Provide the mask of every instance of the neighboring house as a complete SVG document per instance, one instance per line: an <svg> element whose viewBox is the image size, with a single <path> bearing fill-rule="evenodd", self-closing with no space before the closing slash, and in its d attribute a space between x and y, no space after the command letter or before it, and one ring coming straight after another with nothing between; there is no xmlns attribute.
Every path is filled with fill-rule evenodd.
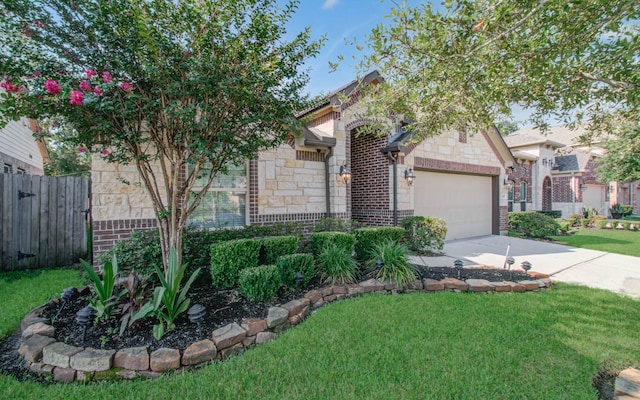
<svg viewBox="0 0 640 400"><path fill-rule="evenodd" d="M40 175L44 175L44 163L48 162L49 158L47 149L43 141L34 138L34 132L38 131L39 127L36 121L22 117L19 121L12 121L0 130L0 165L2 165L2 172L7 173Z"/></svg>
<svg viewBox="0 0 640 400"><path fill-rule="evenodd" d="M600 182L596 174L597 160L602 157L605 151L601 146L601 142L592 142L590 147L580 143L579 138L585 133L584 128L570 129L564 126L550 127L546 135L532 128L521 129L508 135L504 138L517 162L515 168L509 175L509 211L539 210L546 211L556 210L561 211L564 218L572 214L582 213L584 208L593 208L601 215L609 215L609 208L613 203L633 204L636 214L640 211L637 199L639 187L637 183Z"/></svg>
<svg viewBox="0 0 640 400"><path fill-rule="evenodd" d="M419 143L411 143L411 134L400 127L383 136L358 135L359 129L368 123L357 117L359 91L355 81L331 93L315 107L298 115L310 121L299 135L278 148L261 152L258 158L247 162L247 167L231 170L229 175L217 178L208 200L190 219L197 226L208 227L299 222L307 229L324 217L356 220L372 225L394 225L407 216L422 215L444 218L448 226L447 239L507 233L507 203L506 170L515 164L511 153L497 130L469 135L459 132L446 132ZM107 250L118 240L127 237L132 230L155 227L153 210L133 166L114 166L94 157L92 176L92 206L94 255ZM376 71L364 77L364 84L377 84L383 80ZM339 93L348 96L349 102L340 102ZM123 180L131 182L128 186L121 184Z"/></svg>

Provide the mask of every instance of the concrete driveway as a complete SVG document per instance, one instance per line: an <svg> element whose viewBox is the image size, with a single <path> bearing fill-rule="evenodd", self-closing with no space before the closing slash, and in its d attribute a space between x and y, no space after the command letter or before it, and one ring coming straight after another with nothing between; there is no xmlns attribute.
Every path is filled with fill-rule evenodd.
<svg viewBox="0 0 640 400"><path fill-rule="evenodd" d="M444 250L445 256L435 257L413 257L412 262L433 266L451 266L456 259L461 259L465 265L478 264L500 267L504 265L507 248L510 245L509 254L516 260L512 268L519 268L523 261L529 261L532 265L532 270L548 274L555 281L584 285L591 287L609 290L640 298L640 258L543 242L504 236L485 236L445 242Z"/></svg>

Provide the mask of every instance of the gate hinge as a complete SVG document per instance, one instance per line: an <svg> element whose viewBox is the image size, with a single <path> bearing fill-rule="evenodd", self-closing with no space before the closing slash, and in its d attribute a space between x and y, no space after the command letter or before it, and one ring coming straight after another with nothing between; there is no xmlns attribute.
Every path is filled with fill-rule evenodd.
<svg viewBox="0 0 640 400"><path fill-rule="evenodd" d="M18 251L18 260L21 260L26 258L35 257L35 254L23 253L20 251Z"/></svg>
<svg viewBox="0 0 640 400"><path fill-rule="evenodd" d="M20 190L18 192L18 199L22 199L24 198L37 196L33 193L30 193L24 192Z"/></svg>

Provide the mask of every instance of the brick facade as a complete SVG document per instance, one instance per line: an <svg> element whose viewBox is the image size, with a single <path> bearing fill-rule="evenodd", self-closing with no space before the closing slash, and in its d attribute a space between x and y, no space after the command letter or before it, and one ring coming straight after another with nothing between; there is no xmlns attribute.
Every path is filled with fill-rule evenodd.
<svg viewBox="0 0 640 400"><path fill-rule="evenodd" d="M94 257L112 248L115 243L119 241L130 237L132 232L138 230L143 230L152 229L157 227L157 223L156 219L128 219L124 220L92 221L92 248Z"/></svg>

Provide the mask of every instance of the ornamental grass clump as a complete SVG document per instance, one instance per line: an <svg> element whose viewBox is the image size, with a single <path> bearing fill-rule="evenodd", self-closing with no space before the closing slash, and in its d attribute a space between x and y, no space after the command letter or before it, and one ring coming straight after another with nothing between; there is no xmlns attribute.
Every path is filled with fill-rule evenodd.
<svg viewBox="0 0 640 400"><path fill-rule="evenodd" d="M376 278L381 281L394 281L400 286L415 280L416 276L414 268L408 261L406 257L406 247L392 240L387 240L383 242L376 244L373 248L371 255L372 257L367 264L372 267L380 266L376 274Z"/></svg>
<svg viewBox="0 0 640 400"><path fill-rule="evenodd" d="M320 252L317 256L317 263L321 278L325 283L332 284L354 283L357 277L357 264L355 260L349 252L335 244L327 244Z"/></svg>

